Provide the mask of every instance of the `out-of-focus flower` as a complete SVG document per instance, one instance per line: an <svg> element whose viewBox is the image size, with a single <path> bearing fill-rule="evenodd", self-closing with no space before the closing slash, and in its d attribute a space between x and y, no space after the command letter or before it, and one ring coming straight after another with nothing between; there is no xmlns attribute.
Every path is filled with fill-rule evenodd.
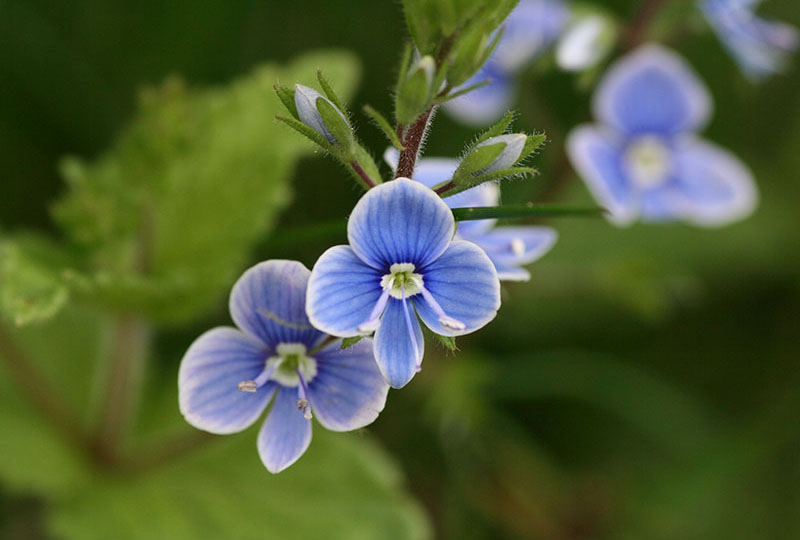
<svg viewBox="0 0 800 540"><path fill-rule="evenodd" d="M490 79L490 84L468 93L447 103L444 108L458 120L471 125L484 125L498 119L511 105L515 90L514 76L555 41L567 24L570 14L568 7L563 0L522 0L505 21L503 34L494 52L481 70L462 86L466 87Z"/></svg>
<svg viewBox="0 0 800 540"><path fill-rule="evenodd" d="M589 15L578 19L572 23L560 38L556 50L556 61L559 67L565 71L576 72L585 70L594 66L609 53L614 44L615 31L608 18L600 15Z"/></svg>
<svg viewBox="0 0 800 540"><path fill-rule="evenodd" d="M568 137L567 148L572 163L598 201L610 211L610 219L618 224L627 224L639 218L645 221L665 221L684 220L697 225L709 226L720 225L744 218L752 212L757 203L757 192L752 175L745 165L730 152L697 137L695 133L706 124L711 112L711 98L706 88L686 62L674 53L659 46L647 45L619 60L604 77L595 93L593 107L599 125L583 125L573 130Z"/></svg>
<svg viewBox="0 0 800 540"><path fill-rule="evenodd" d="M462 335L480 329L494 318L500 305L499 281L494 267L485 252L472 243L453 239L455 224L451 210L433 190L403 177L372 188L357 203L348 221L348 245L336 246L326 251L314 265L309 283L306 310L313 325L331 334L346 337L375 333L375 358L383 375L390 385L398 388L406 385L421 367L424 349L423 337L417 316L435 333L446 336Z"/></svg>
<svg viewBox="0 0 800 540"><path fill-rule="evenodd" d="M754 12L761 0L703 0L699 4L701 10L721 41L734 57L745 74L750 78L757 81L783 70L790 54L797 50L800 40L797 28L784 23L760 18Z"/></svg>
<svg viewBox="0 0 800 540"><path fill-rule="evenodd" d="M509 226L495 227L496 219L462 221L457 226L456 238L472 242L484 250L494 264L500 281L526 281L530 279L530 273L523 266L538 260L553 247L557 239L557 232L550 227L536 226ZM455 159L443 158L421 158L417 162L414 172L414 179L430 187L449 180L458 167L459 161ZM443 199L452 208L498 206L500 197L499 188L495 182L488 182ZM391 147L385 151L384 158L391 167L395 168L398 160L398 151Z"/></svg>
<svg viewBox="0 0 800 540"><path fill-rule="evenodd" d="M312 327L305 312L306 289L310 273L302 264L292 261L273 260L258 264L246 271L233 287L230 298L230 313L238 328L218 327L203 334L190 346L182 361L179 372L179 396L180 410L188 422L199 429L219 434L235 433L246 429L259 418L272 399L273 403L258 437L258 452L269 472L277 473L292 464L304 453L310 442L312 413L324 427L336 431L354 430L373 422L385 405L388 389L374 361L372 341L367 339L341 350L341 340L331 341L328 336Z"/></svg>

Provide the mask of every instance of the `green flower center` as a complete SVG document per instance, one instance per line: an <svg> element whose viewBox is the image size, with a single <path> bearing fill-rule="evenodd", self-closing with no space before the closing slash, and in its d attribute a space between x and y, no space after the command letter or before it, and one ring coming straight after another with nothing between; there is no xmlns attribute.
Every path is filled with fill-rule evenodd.
<svg viewBox="0 0 800 540"><path fill-rule="evenodd" d="M301 373L306 383L310 382L317 374L317 363L315 359L307 355L307 350L305 345L298 343L282 343L277 346L276 351L277 355L269 358L266 362L266 368L269 369L274 366L270 379L275 381L284 386L293 387L299 386L300 382L298 371Z"/></svg>
<svg viewBox="0 0 800 540"><path fill-rule="evenodd" d="M420 293L424 283L421 274L414 273L415 265L411 263L397 263L390 266L390 273L383 276L381 282L381 287L385 290L389 290L389 295L397 299L402 299L404 295L406 298Z"/></svg>

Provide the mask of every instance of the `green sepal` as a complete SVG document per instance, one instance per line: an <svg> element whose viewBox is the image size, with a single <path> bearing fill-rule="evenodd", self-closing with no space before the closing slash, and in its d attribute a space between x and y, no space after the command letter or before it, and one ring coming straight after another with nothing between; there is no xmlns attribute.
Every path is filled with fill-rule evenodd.
<svg viewBox="0 0 800 540"><path fill-rule="evenodd" d="M337 153L336 149L323 137L314 130L298 120L286 117L280 115L276 115L275 118L292 128L312 141L321 147L326 151L333 154Z"/></svg>
<svg viewBox="0 0 800 540"><path fill-rule="evenodd" d="M364 114L368 116L373 123L384 135L394 147L400 151L406 150L405 148L389 122L382 114L370 106L368 105L364 105L363 110Z"/></svg>
<svg viewBox="0 0 800 540"><path fill-rule="evenodd" d="M299 117L294 99L294 88L290 89L277 84L273 86L277 95L292 117L299 120Z"/></svg>
<svg viewBox="0 0 800 540"><path fill-rule="evenodd" d="M317 78L320 85L323 91L327 97L341 112L347 116L347 110L343 103L333 89L329 82L322 73L322 70L317 70Z"/></svg>
<svg viewBox="0 0 800 540"><path fill-rule="evenodd" d="M316 101L316 107L324 123L336 140L336 153L341 155L343 159L349 160L353 158L354 137L351 128L338 109L329 101L319 96Z"/></svg>
<svg viewBox="0 0 800 540"><path fill-rule="evenodd" d="M538 134L528 135L524 146L520 155L518 162L525 159L537 151L547 140L546 134L542 133Z"/></svg>
<svg viewBox="0 0 800 540"><path fill-rule="evenodd" d="M350 347L362 340L365 336L358 335L360 336L348 337L342 338L340 349L345 349Z"/></svg>
<svg viewBox="0 0 800 540"><path fill-rule="evenodd" d="M521 205L507 205L500 207L469 207L451 209L456 221L462 221L490 219L550 218L555 217L599 217L608 211L603 207L571 207L529 203Z"/></svg>
<svg viewBox="0 0 800 540"><path fill-rule="evenodd" d="M474 84L455 92L447 94L437 99L433 102L437 105L440 105L464 95L487 85L492 83L492 79L486 79L478 83ZM445 70L439 70L444 74Z"/></svg>
<svg viewBox="0 0 800 540"><path fill-rule="evenodd" d="M456 343L455 337L449 336L444 336L431 331L431 333L436 341L445 348L449 351L454 352L458 349Z"/></svg>
<svg viewBox="0 0 800 540"><path fill-rule="evenodd" d="M398 92L395 98L395 113L397 121L404 124L412 122L425 112L428 106L432 84L427 74L424 69L417 69L408 76L405 81L400 84Z"/></svg>
<svg viewBox="0 0 800 540"><path fill-rule="evenodd" d="M370 188L358 174L353 167L352 162L357 163L364 171L370 179L375 185L382 183L382 178L377 165L368 151L356 142L353 147L354 151L354 159L348 164L348 168L361 186L368 190Z"/></svg>
<svg viewBox="0 0 800 540"><path fill-rule="evenodd" d="M539 173L537 169L526 167L512 167L514 168L503 169L480 175L475 175L466 177L460 182L456 182L454 187L441 194L442 197L448 197L490 181L502 180L516 177L521 178L525 176L533 176ZM446 185L449 181L436 186L439 187Z"/></svg>
<svg viewBox="0 0 800 540"><path fill-rule="evenodd" d="M432 53L435 49L441 36L439 22L439 16L435 4L429 0L403 0L403 5L406 22L413 40L417 48L422 55Z"/></svg>
<svg viewBox="0 0 800 540"><path fill-rule="evenodd" d="M497 159L505 149L507 145L503 143L486 145L472 149L461 162L458 167L453 176L453 181L458 185L470 182L470 176L484 169Z"/></svg>
<svg viewBox="0 0 800 540"><path fill-rule="evenodd" d="M406 43L403 50L403 54L394 91L395 95L399 93L400 87L407 77L412 62L413 50L412 44Z"/></svg>
<svg viewBox="0 0 800 540"><path fill-rule="evenodd" d="M499 121L490 127L479 136L472 146L476 146L482 142L490 138L504 134L515 118L515 112L509 110Z"/></svg>

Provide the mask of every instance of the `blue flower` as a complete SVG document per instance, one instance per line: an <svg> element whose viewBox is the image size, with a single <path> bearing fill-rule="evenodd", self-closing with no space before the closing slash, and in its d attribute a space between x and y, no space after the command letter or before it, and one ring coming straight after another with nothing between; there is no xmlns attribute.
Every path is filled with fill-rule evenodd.
<svg viewBox="0 0 800 540"><path fill-rule="evenodd" d="M557 232L550 227L538 226L512 226L495 227L496 219L462 221L457 226L456 238L474 243L484 250L494 265L501 281L527 281L531 277L529 271L521 267L539 259L551 249L557 240ZM422 158L417 161L413 175L414 179L430 187L434 186L450 179L459 165L459 160L446 158ZM452 208L498 206L500 198L499 186L494 182L488 182L443 199ZM390 146L385 152L384 159L392 168L396 167L398 160L398 151Z"/></svg>
<svg viewBox="0 0 800 540"><path fill-rule="evenodd" d="M695 133L706 124L711 112L711 99L707 89L684 60L672 52L659 46L650 45L641 48L618 61L606 74L596 90L593 104L594 114L601 124L578 126L568 136L567 149L572 163L598 201L610 211L610 219L621 226L640 218L645 221L665 221L684 220L700 226L720 225L744 218L753 211L757 203L757 192L752 175L744 164L728 151L697 137Z"/></svg>
<svg viewBox="0 0 800 540"><path fill-rule="evenodd" d="M800 40L797 29L785 23L762 19L756 16L754 11L761 0L703 0L698 4L709 23L724 45L734 57L745 74L750 78L757 81L783 70L790 54L797 50Z"/></svg>
<svg viewBox="0 0 800 540"><path fill-rule="evenodd" d="M306 288L310 273L302 264L292 261L273 260L258 264L246 271L233 287L229 305L231 315L238 328L218 327L208 331L195 340L184 356L179 370L179 400L181 412L191 425L212 433L225 434L242 431L254 423L272 400L272 406L258 436L258 450L263 463L270 472L277 473L293 463L304 453L310 442L312 413L323 426L333 431L348 431L370 424L384 407L388 389L375 364L371 340L366 339L344 350L340 349L340 341L335 341L311 326L305 312Z"/></svg>
<svg viewBox="0 0 800 540"><path fill-rule="evenodd" d="M481 328L494 318L500 305L499 281L493 265L483 250L471 243L453 239L455 224L451 210L431 189L409 179L399 178L371 189L357 203L348 221L348 245L336 246L326 251L314 265L308 287L306 310L311 323L329 334L347 337L375 333L375 358L384 377L391 386L398 388L408 383L421 366L425 344L417 316L433 332L447 336L463 335Z"/></svg>
<svg viewBox="0 0 800 540"><path fill-rule="evenodd" d="M447 103L444 108L458 120L471 125L484 125L500 118L509 108L513 100L515 75L554 42L566 26L570 15L569 9L563 0L522 0L506 20L504 26L505 30L497 47L483 68L462 86L466 87L490 79L491 83Z"/></svg>

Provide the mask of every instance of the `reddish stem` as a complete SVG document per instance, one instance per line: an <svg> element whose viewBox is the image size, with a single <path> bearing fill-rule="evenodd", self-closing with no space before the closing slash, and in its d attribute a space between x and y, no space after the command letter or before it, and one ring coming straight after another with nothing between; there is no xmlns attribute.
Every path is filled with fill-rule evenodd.
<svg viewBox="0 0 800 540"><path fill-rule="evenodd" d="M364 182L367 186L369 190L370 189L376 186L376 183L373 181L356 160L353 160L350 165L356 173Z"/></svg>

